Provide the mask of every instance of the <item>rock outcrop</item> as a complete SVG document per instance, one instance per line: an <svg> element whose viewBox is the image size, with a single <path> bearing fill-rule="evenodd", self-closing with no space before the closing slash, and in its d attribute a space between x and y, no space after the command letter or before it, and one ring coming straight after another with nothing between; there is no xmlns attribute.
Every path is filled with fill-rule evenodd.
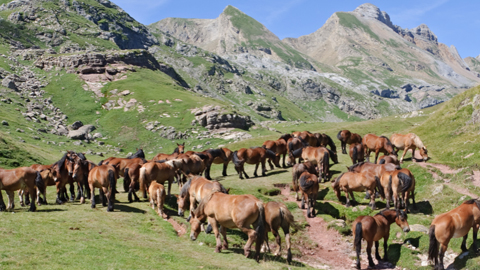
<svg viewBox="0 0 480 270"><path fill-rule="evenodd" d="M207 129L214 130L226 128L237 128L247 130L254 124L251 120L249 116L245 116L234 113L227 113L222 111L220 107L207 106L200 109L195 109L191 112L195 114L195 119L192 125L197 124L207 128Z"/></svg>

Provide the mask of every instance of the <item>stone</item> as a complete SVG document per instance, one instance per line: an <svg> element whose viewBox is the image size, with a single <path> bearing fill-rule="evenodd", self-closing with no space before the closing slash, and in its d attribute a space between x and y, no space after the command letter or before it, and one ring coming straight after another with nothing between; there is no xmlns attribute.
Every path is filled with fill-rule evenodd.
<svg viewBox="0 0 480 270"><path fill-rule="evenodd" d="M410 227L411 231L416 231L421 232L427 234L428 232L428 228L422 225L418 224L410 224Z"/></svg>
<svg viewBox="0 0 480 270"><path fill-rule="evenodd" d="M85 125L80 121L75 121L71 126L71 127L73 130L77 130L81 127Z"/></svg>
<svg viewBox="0 0 480 270"><path fill-rule="evenodd" d="M83 142L81 141L76 141L72 143L74 144L73 145L79 146L83 144Z"/></svg>
<svg viewBox="0 0 480 270"><path fill-rule="evenodd" d="M444 187L443 184L438 184L440 185L436 185L432 187L432 195L434 196L442 192Z"/></svg>
<svg viewBox="0 0 480 270"><path fill-rule="evenodd" d="M9 124L6 120L2 120L1 124L5 126L9 126Z"/></svg>
<svg viewBox="0 0 480 270"><path fill-rule="evenodd" d="M87 139L87 137L88 133L89 133L96 129L95 126L91 125L84 125L77 130L73 130L69 131L67 137L71 139L78 140L83 140Z"/></svg>
<svg viewBox="0 0 480 270"><path fill-rule="evenodd" d="M94 139L102 138L104 136L100 133L96 133L91 137Z"/></svg>
<svg viewBox="0 0 480 270"><path fill-rule="evenodd" d="M20 133L24 133L25 131L21 129L17 128L16 131Z"/></svg>

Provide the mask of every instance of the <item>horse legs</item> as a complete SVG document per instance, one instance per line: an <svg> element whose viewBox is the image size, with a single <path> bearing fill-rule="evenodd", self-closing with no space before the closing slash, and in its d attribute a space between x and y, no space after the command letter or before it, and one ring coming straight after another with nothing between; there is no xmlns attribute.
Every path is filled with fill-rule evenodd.
<svg viewBox="0 0 480 270"><path fill-rule="evenodd" d="M403 151L402 155L400 159L400 163L403 163L403 160L405 155L408 150L408 149L406 146ZM413 149L412 156L412 162L414 159L414 151Z"/></svg>
<svg viewBox="0 0 480 270"><path fill-rule="evenodd" d="M255 166L254 175L256 177L258 177L257 171L259 166L259 164L258 162ZM262 175L263 173L263 167L262 169Z"/></svg>
<svg viewBox="0 0 480 270"><path fill-rule="evenodd" d="M212 180L211 176L210 175L211 164L210 164L206 166L205 173L205 178L209 179L207 180Z"/></svg>
<svg viewBox="0 0 480 270"><path fill-rule="evenodd" d="M266 163L265 165L266 161L264 159L262 162L261 160L262 168L262 176L266 176ZM273 171L273 168L272 169Z"/></svg>
<svg viewBox="0 0 480 270"><path fill-rule="evenodd" d="M372 195L370 199L371 199L370 206L371 204L372 210L374 210L376 209L375 200L375 196L372 194L375 194L375 190L374 189L370 191Z"/></svg>
<svg viewBox="0 0 480 270"><path fill-rule="evenodd" d="M356 204L357 204L356 200L354 196L353 191L350 190L349 193L351 197L352 205L355 203Z"/></svg>
<svg viewBox="0 0 480 270"><path fill-rule="evenodd" d="M389 234L387 234L384 238L384 256L383 260L386 261L388 261L388 242Z"/></svg>
<svg viewBox="0 0 480 270"><path fill-rule="evenodd" d="M342 154L347 154L346 149L346 142L342 141L341 142Z"/></svg>
<svg viewBox="0 0 480 270"><path fill-rule="evenodd" d="M25 192L25 190L20 189L18 192L20 206L23 207L25 206L25 204L23 200L23 196Z"/></svg>
<svg viewBox="0 0 480 270"><path fill-rule="evenodd" d="M100 200L101 202L103 207L106 207L107 205L106 191L105 191L103 187L101 188L99 188L99 194Z"/></svg>
<svg viewBox="0 0 480 270"><path fill-rule="evenodd" d="M348 190L344 190L346 199L346 205L344 206L349 207L350 207L350 203L349 192Z"/></svg>
<svg viewBox="0 0 480 270"><path fill-rule="evenodd" d="M114 187L109 186L111 187L107 190L107 188L103 188L105 197L107 198L108 203L107 212L113 212L114 210L115 191Z"/></svg>
<svg viewBox="0 0 480 270"><path fill-rule="evenodd" d="M463 235L463 240L461 244L461 248L462 252L466 252L467 250L466 243L468 235L468 232L464 237ZM475 242L475 239L474 240Z"/></svg>
<svg viewBox="0 0 480 270"><path fill-rule="evenodd" d="M379 150L377 150L379 149L375 150L375 160L374 164L377 164L378 154L379 156Z"/></svg>
<svg viewBox="0 0 480 270"><path fill-rule="evenodd" d="M95 208L96 207L95 198L95 190L93 186L94 185L89 184L89 185L91 192L91 208Z"/></svg>
<svg viewBox="0 0 480 270"><path fill-rule="evenodd" d="M275 256L279 256L281 251L281 239L280 235L278 231L278 229L273 229L272 227L271 231L275 238L275 241L277 245L276 251L274 253Z"/></svg>
<svg viewBox="0 0 480 270"><path fill-rule="evenodd" d="M6 207L5 203L4 202L1 190L0 191L0 211L5 211Z"/></svg>
<svg viewBox="0 0 480 270"><path fill-rule="evenodd" d="M268 163L270 167L270 170L274 170L274 166L272 160L270 159L268 159Z"/></svg>
<svg viewBox="0 0 480 270"><path fill-rule="evenodd" d="M168 192L167 196L170 197L171 195L171 188L174 181L173 177L170 177L168 180Z"/></svg>
<svg viewBox="0 0 480 270"><path fill-rule="evenodd" d="M286 246L287 250L287 262L290 263L292 259L291 248L291 242L289 230L289 224L284 225L286 226L282 226L283 232L284 230ZM281 242L281 238L278 244L280 247ZM280 252L280 249L279 250Z"/></svg>
<svg viewBox="0 0 480 270"><path fill-rule="evenodd" d="M448 243L441 243L440 251L439 256L439 264L438 269L443 270L444 270L444 265L443 260L444 262L444 256L445 252L447 249L447 247Z"/></svg>
<svg viewBox="0 0 480 270"><path fill-rule="evenodd" d="M30 194L30 196L31 202L30 207L28 211L34 212L35 210L36 212L36 206L35 204L37 195L36 192L35 187L29 187L28 190ZM13 198L13 191L12 193L12 200Z"/></svg>
<svg viewBox="0 0 480 270"><path fill-rule="evenodd" d="M376 258L378 262L379 260L380 262L381 258L379 254L379 241L374 241L375 245L375 258Z"/></svg>
<svg viewBox="0 0 480 270"><path fill-rule="evenodd" d="M211 226L213 230L216 240L216 245L215 252L218 253L221 251L221 239L219 230L217 221L214 218L208 217L208 222Z"/></svg>
<svg viewBox="0 0 480 270"><path fill-rule="evenodd" d="M10 210L10 209L13 210L14 208L14 192L12 191L6 191L8 198L8 202L7 209ZM33 202L32 204L34 204Z"/></svg>
<svg viewBox="0 0 480 270"><path fill-rule="evenodd" d="M375 268L375 265L372 258L371 254L371 250L373 245L373 241L367 241L367 249L366 249L368 257L369 265L369 266L373 268L374 266Z"/></svg>
<svg viewBox="0 0 480 270"><path fill-rule="evenodd" d="M248 235L248 240L244 248L244 255L248 258L251 252L251 247L254 242L255 242L257 237L258 237L256 231L250 228L250 226L244 227L246 226L239 226L242 231L243 232Z"/></svg>
<svg viewBox="0 0 480 270"><path fill-rule="evenodd" d="M473 228L473 247L475 254L477 251L477 236L479 228L479 225L474 225Z"/></svg>
<svg viewBox="0 0 480 270"><path fill-rule="evenodd" d="M316 198L317 193L316 195L316 193L312 193L309 197L309 201L311 205L312 210L311 212L311 216L314 217L316 216L315 210Z"/></svg>
<svg viewBox="0 0 480 270"><path fill-rule="evenodd" d="M227 232L226 227L222 226L220 226L220 232L223 238L223 242L222 249L227 250L228 248Z"/></svg>
<svg viewBox="0 0 480 270"><path fill-rule="evenodd" d="M227 171L228 161L223 163L223 167L222 176L227 176Z"/></svg>
<svg viewBox="0 0 480 270"><path fill-rule="evenodd" d="M74 183L73 181L69 183L70 187L69 190L70 188L70 194L71 194L70 198L70 202L74 202L75 200L75 190L74 192L75 188Z"/></svg>
<svg viewBox="0 0 480 270"><path fill-rule="evenodd" d="M306 194L302 191L301 192L302 199L301 202L301 209L305 209Z"/></svg>

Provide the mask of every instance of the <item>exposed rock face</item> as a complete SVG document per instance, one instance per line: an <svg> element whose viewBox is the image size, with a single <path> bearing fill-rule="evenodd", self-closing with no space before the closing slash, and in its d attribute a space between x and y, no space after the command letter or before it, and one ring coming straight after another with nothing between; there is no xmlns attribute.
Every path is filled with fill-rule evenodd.
<svg viewBox="0 0 480 270"><path fill-rule="evenodd" d="M68 133L68 138L76 140L84 140L88 138L89 138L88 134L96 129L95 126L91 125L85 125L83 126L82 126L76 130L70 130Z"/></svg>
<svg viewBox="0 0 480 270"><path fill-rule="evenodd" d="M251 120L249 116L245 116L239 115L235 113L226 113L222 112L220 107L207 106L201 109L196 109L191 112L195 114L196 123L211 130L223 128L238 128L246 130L254 124Z"/></svg>

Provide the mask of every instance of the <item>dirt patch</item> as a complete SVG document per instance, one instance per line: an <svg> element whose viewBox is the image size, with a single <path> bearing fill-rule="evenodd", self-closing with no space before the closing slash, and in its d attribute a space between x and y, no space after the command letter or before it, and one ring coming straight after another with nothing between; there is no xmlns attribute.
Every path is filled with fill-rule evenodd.
<svg viewBox="0 0 480 270"><path fill-rule="evenodd" d="M183 235L187 232L187 228L182 224L178 223L178 222L171 218L168 218L167 221L172 225L175 230L177 234L177 236L181 237Z"/></svg>
<svg viewBox="0 0 480 270"><path fill-rule="evenodd" d="M303 211L304 216L308 223L307 230L308 237L317 244L317 248L311 248L307 246L298 246L303 255L294 259L296 260L305 263L316 268L325 269L353 269L355 261L351 259L357 256L353 248L353 237L342 237L340 233L333 229L328 229L328 224L321 217L307 218L306 210ZM291 196L290 191L290 186L287 183L281 190L287 201L296 202L294 196ZM367 257L365 252L366 244L364 241L362 244L362 252L361 261L362 269L367 269L368 265ZM376 267L376 269L402 269L394 266L387 262L380 262ZM297 203L300 208L300 202Z"/></svg>

